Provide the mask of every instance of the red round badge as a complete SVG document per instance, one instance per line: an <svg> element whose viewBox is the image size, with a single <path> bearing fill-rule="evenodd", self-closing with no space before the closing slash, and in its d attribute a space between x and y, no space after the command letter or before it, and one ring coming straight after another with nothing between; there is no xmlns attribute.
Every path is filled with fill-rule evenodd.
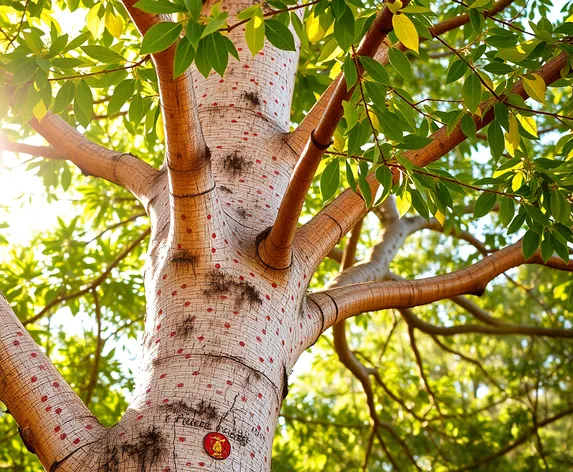
<svg viewBox="0 0 573 472"><path fill-rule="evenodd" d="M231 446L229 441L227 437L220 433L216 432L210 432L205 436L203 441L206 452L213 458L219 460L226 459L230 454L231 450Z"/></svg>

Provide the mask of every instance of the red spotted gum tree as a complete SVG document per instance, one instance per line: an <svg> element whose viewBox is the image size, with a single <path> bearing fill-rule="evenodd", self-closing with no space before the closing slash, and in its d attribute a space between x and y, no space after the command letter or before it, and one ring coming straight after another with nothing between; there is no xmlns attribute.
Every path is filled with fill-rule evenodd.
<svg viewBox="0 0 573 472"><path fill-rule="evenodd" d="M338 464L302 453L289 458L287 443L277 438L276 468L347 470L462 469L485 467L530 440L539 453L539 467L560 467L566 459L545 452L539 430L552 427L573 411L558 391L540 391L544 382L565 382L548 374L551 365L535 364L538 373L535 384L509 385L487 371L496 360L481 361L457 351L454 340L464 339L463 346L499 341L508 366L519 344L540 340L547 358L565 362L572 337L566 294L570 290L572 136L569 132L571 23L543 18L548 8L508 1L373 3L351 0L253 3L186 0L12 2L1 7L3 148L42 159L32 161L53 199L59 186L79 194L86 207L69 225L62 220L58 234L41 239L45 274L6 268L0 305L0 401L6 406L6 458L9 468L34 467L28 458L15 459L20 439L8 431L17 422L19 437L48 471L270 470L273 442L289 376L302 353L324 338L360 387L367 418L356 426L363 434L349 442L362 458L343 456ZM366 354L347 335L347 320L366 312L399 313L393 323L378 317L370 325L408 338L411 357L403 366L416 374L392 381L384 380L385 347ZM514 273L543 266L544 281L563 287L547 317L531 299L521 306L514 295L501 295L524 311L488 310L488 282L503 274L518 286ZM465 406L462 386L448 390L425 368L419 344L420 335L479 370L489 403ZM515 435L490 441L487 455L479 445L457 454L460 444L476 444L472 411L505 414L494 400L504 391L508 398L530 399ZM63 306L92 317L94 330L84 351L63 335L59 347L70 357L86 360L60 364L74 380L67 384L48 356L58 343L42 328ZM129 390L129 402L119 401L110 384L118 370L106 342L125 332L140 333L138 369ZM403 255L414 248L405 241L431 231L467 242L479 256L427 255L404 269ZM314 421L291 405L278 426L279 437L286 438L297 420L308 427ZM68 34L75 12L87 12L85 24ZM143 288L133 268L144 246ZM379 239L372 237L371 210L383 225ZM23 141L35 133L49 143L42 146ZM511 293L520 290L504 281L493 290ZM418 307L447 300L446 311ZM410 399L404 391L419 383L421 392ZM321 450L337 447L310 439ZM367 321L356 326L368 338ZM341 263L338 275L327 257ZM107 400L115 398L112 410L103 411ZM97 413L116 424L103 426ZM86 178L82 179L67 163L73 163ZM146 215L150 229L137 220Z"/></svg>

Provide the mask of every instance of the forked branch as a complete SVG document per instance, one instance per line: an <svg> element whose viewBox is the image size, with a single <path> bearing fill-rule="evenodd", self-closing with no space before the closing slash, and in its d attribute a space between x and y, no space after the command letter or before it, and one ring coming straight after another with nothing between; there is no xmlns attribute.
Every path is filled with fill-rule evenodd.
<svg viewBox="0 0 573 472"><path fill-rule="evenodd" d="M292 255L292 244L305 197L322 157L329 145L335 130L343 114L342 102L349 99L354 90L352 86L348 91L345 79L339 76L337 84L325 110L316 127L306 138L305 146L295 168L285 194L281 203L276 220L269 234L258 246L258 253L260 258L267 266L277 269L285 269L290 266ZM385 6L376 17L357 50L355 55L372 57L380 45L392 28L392 12ZM364 71L358 69L359 78ZM403 2L406 6L409 0Z"/></svg>
<svg viewBox="0 0 573 472"><path fill-rule="evenodd" d="M309 246L313 249L312 254L305 254L305 258L309 261L310 268L314 269L337 243L353 226L368 211L361 196L356 193L351 189L347 189L338 196L309 222L300 228L297 232L295 240L296 247L304 248ZM431 136L432 141L422 149L407 151L402 156L419 167L423 167L443 157L466 139L467 139L459 124L449 134L446 126L441 128ZM568 54L563 52L534 72L541 77L548 86L561 77L560 72L562 68L568 61ZM493 120L494 116L492 107L497 99L492 98L480 104L480 113L473 116L474 121L478 130L486 126ZM517 94L525 99L529 98L521 80L513 86L511 93ZM366 179L370 186L372 194L375 195L379 185L374 174L369 174ZM309 240L314 242L309 245Z"/></svg>
<svg viewBox="0 0 573 472"><path fill-rule="evenodd" d="M206 144L199 119L197 104L195 99L192 74L190 68L175 80L173 74L174 57L176 48L175 44L164 51L152 55L159 81L162 111L165 129L166 158L170 179L172 193L177 196L203 193L213 187L213 178L211 172L209 151ZM159 22L172 20L171 15L155 15L143 12L134 6L137 0L122 0L129 14L142 35Z"/></svg>

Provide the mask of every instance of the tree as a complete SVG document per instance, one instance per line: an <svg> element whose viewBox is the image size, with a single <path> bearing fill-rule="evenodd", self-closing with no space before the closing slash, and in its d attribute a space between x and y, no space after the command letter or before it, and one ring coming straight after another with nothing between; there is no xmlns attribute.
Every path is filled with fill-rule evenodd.
<svg viewBox="0 0 573 472"><path fill-rule="evenodd" d="M351 403L333 393L334 400L304 394L312 383L301 374L295 402L285 405L275 444L276 469L468 470L498 467L569 469L573 459L566 449L571 412L571 279L573 135L571 130L571 7L563 6L563 19L551 23L546 17L552 4L502 0L370 4L362 1L323 0L304 3L177 0L62 1L4 2L1 11L3 149L33 156L30 166L44 181L46 199L58 199L66 191L80 197L78 214L35 240L34 250L14 245L2 269L5 298L0 300L0 400L6 405L0 462L12 470L37 470L31 455L21 455L14 424L25 447L50 471L99 471L270 470L274 435L291 372L301 354L314 345L323 356L335 355L361 387ZM143 331L137 374L118 379L119 361L110 346L118 337ZM95 330L80 337L51 326L65 310L91 319ZM78 35L66 34L66 26L87 13ZM331 363L324 367L331 380L343 374ZM50 145L26 142L35 132ZM373 214L381 224L380 237L374 236ZM148 244L142 278L139 257Z"/></svg>

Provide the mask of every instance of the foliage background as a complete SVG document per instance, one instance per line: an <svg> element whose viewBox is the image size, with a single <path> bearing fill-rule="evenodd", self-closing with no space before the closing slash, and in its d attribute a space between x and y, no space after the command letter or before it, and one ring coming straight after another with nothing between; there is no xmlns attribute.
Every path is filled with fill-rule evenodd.
<svg viewBox="0 0 573 472"><path fill-rule="evenodd" d="M44 347L62 373L106 426L116 423L125 409L132 382L132 369L145 310L141 273L145 257L146 239L117 260L145 231L149 223L140 204L129 194L104 182L86 177L65 161L30 159L21 154L16 170L7 169L16 162L10 154L5 156L4 180L19 175L24 166L41 188L30 198L30 188L21 188L23 197L9 203L3 194L3 220L9 222L18 217L20 203L28 207L46 201L58 205L57 223L25 235L13 233L6 222L0 235L0 287L22 321L37 318L27 325L37 342ZM567 418L534 432L536 422L571 406L572 351L570 342L516 336L495 338L479 335L435 339L419 333L416 339L435 401L429 396L411 349L407 328L397 313L390 311L361 315L351 323L349 343L365 363L378 369L380 381L375 387L379 418L392 424L424 470L452 470L475 463L509 445L518 445L481 470L570 470L573 464L570 449L572 420ZM303 359L292 377L275 441L273 469L278 471L301 470L349 471L362 469L372 432L362 388L336 359L330 333L326 333ZM159 167L164 151L157 125L157 83L149 62L136 69L100 75L88 81L94 95L94 115L85 133L91 139L120 151L131 152ZM512 322L571 328L573 282L567 274L526 266L497 279L478 303L493 316ZM480 258L476 248L451 236L425 230L409 238L390 269L401 277L414 278L455 270ZM409 54L413 75L409 84L392 66L387 68L394 85L406 87L411 97L460 100L464 81L444 84L453 55L434 41L420 46L420 55ZM293 125L299 122L341 67L343 56L331 47L329 34L314 43L303 43L292 114ZM499 217L494 212L481 219L461 210L476 200L477 192L453 193L454 209L447 223L477 235L490 248L501 247L517 238L501 229ZM491 158L488 143L478 136L450 152L443 165L460 181L469 182L491 175L500 162ZM499 15L508 20L519 14L517 25L530 31L536 24L541 32L560 24L573 13L571 2L553 6L549 1L517 1ZM25 450L10 414L0 412L0 470L40 471L41 465ZM560 137L569 136L568 121L557 121L551 116L537 115L536 120L541 139L529 140L526 148L529 155L555 158ZM133 63L139 60L140 39L118 1L101 2L120 23L124 57ZM450 45L473 52L497 24L485 19L480 25L469 24L444 36ZM468 314L450 302L418 308L417 315L431 323L448 325L472 321ZM129 102L110 114L108 102L116 84L135 75L141 94L141 114ZM548 90L546 107L567 115L572 88L566 83ZM22 2L4 0L0 2L0 27L13 32L23 9ZM16 118L7 116L1 125L4 138L37 143L30 128L20 126ZM380 225L374 214L369 216L358 247L361 258L376 241ZM436 14L427 16L435 23L467 10L462 5L437 1L429 5ZM83 15L97 4L90 0L55 1L43 11L77 10ZM311 288L318 289L334 277L339 269L336 262L326 259L315 275ZM391 434L382 431L383 440L403 471L413 466ZM371 451L367 470L393 470L378 440ZM319 175L308 196L305 217L315 214L323 205ZM458 108L459 104L439 101L426 110L432 116ZM65 294L74 294L89 285L92 291L59 303L43 313L44 308ZM105 20L97 43L109 46L115 41ZM348 2L356 9L373 7L367 3ZM343 173L337 189L348 185ZM26 8L38 7L42 2L32 2ZM96 27L89 24L76 33ZM529 35L518 34L519 42Z"/></svg>

